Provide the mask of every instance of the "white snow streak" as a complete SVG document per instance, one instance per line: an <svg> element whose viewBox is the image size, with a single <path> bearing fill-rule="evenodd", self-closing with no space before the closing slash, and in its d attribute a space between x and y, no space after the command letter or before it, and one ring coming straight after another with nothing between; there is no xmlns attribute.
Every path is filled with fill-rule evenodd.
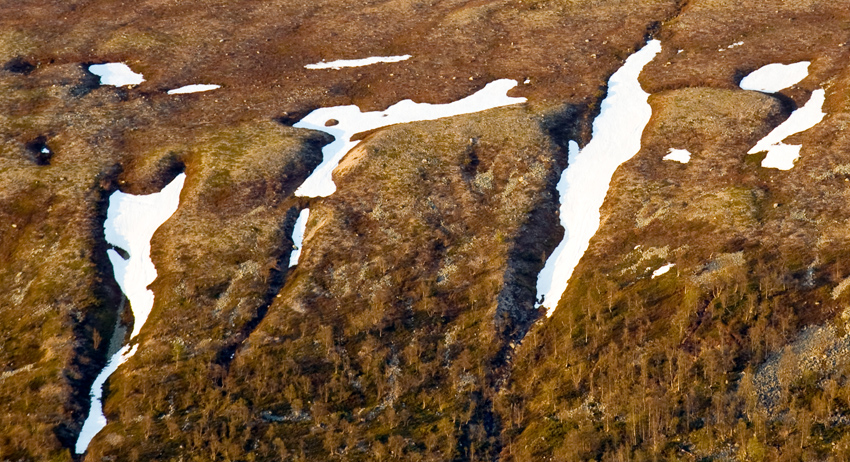
<svg viewBox="0 0 850 462"><path fill-rule="evenodd" d="M210 84L193 84L166 91L168 95L193 93L209 91L220 88L220 85Z"/></svg>
<svg viewBox="0 0 850 462"><path fill-rule="evenodd" d="M75 447L76 454L81 454L85 452L90 442L93 438L101 429L105 427L107 422L102 407L102 397L103 387L108 377L122 364L135 353L139 344L135 344L131 349L129 344L124 346L110 358L106 365L96 378L92 386L91 393L91 406L89 411L89 415L82 428Z"/></svg>
<svg viewBox="0 0 850 462"><path fill-rule="evenodd" d="M654 278L662 275L667 273L675 264L671 263L669 263L655 270L652 274L652 275L653 280Z"/></svg>
<svg viewBox="0 0 850 462"><path fill-rule="evenodd" d="M100 64L90 65L88 69L92 74L99 76L101 85L123 86L132 85L137 85L144 81L142 74L133 72L125 63L106 63Z"/></svg>
<svg viewBox="0 0 850 462"><path fill-rule="evenodd" d="M137 196L116 191L110 197L104 228L106 242L129 252L129 259L125 260L119 253L112 249L107 250L108 256L113 266L114 276L121 289L129 300L134 314L134 329L130 339L136 337L147 319L153 306L154 294L146 287L155 280L157 272L150 258L150 241L155 231L176 211L186 174L180 174L160 192L143 196ZM106 425L106 419L103 414L101 401L103 386L110 375L136 352L138 343L131 348L127 344L112 356L93 384L91 392L91 408L75 447L76 454L83 454L92 438Z"/></svg>
<svg viewBox="0 0 850 462"><path fill-rule="evenodd" d="M758 142L747 154L752 154L767 150L767 155L762 162L762 166L768 168L776 168L782 170L788 170L792 168L800 153L801 145L787 145L781 141L794 134L807 130L820 122L825 116L822 107L825 100L825 93L822 88L814 91L806 104L792 113L786 120Z"/></svg>
<svg viewBox="0 0 850 462"><path fill-rule="evenodd" d="M774 93L791 86L803 80L808 74L808 69L810 62L806 61L786 65L778 63L771 64L764 66L748 75L742 79L739 86L745 90L751 90L769 93Z"/></svg>
<svg viewBox="0 0 850 462"><path fill-rule="evenodd" d="M738 41L740 42L736 42L729 45L724 48L722 47L718 49L718 52L723 52L727 50L727 49L731 49L742 45L745 43L742 41Z"/></svg>
<svg viewBox="0 0 850 462"><path fill-rule="evenodd" d="M438 119L463 114L477 112L497 107L525 102L525 98L507 97L507 91L518 85L515 80L501 79L489 83L476 93L454 102L446 104L415 103L411 100L403 100L382 111L362 113L357 106L351 105L317 109L300 120L294 127L318 130L331 134L336 140L323 148L323 161L296 191L295 195L307 197L327 197L335 191L336 187L332 180L332 173L341 160L360 141L350 141L354 134L390 125L417 121ZM325 126L331 119L339 122L331 126Z"/></svg>
<svg viewBox="0 0 850 462"><path fill-rule="evenodd" d="M130 301L134 317L134 328L131 338L137 335L147 319L153 304L154 294L146 287L155 280L157 275L156 270L150 258L150 241L156 229L176 211L186 174L180 174L160 192L143 196L137 196L116 191L110 198L104 229L107 242L128 252L131 257L126 261L119 253L112 249L107 250L108 256L113 266L115 278L124 293Z"/></svg>
<svg viewBox="0 0 850 462"><path fill-rule="evenodd" d="M608 86L608 95L602 103L600 114L593 122L592 139L584 149L579 150L576 143L570 142L568 168L564 171L558 184L561 202L560 211L560 221L565 230L565 237L548 259L538 278L537 293L543 296L542 305L548 308L547 316L551 316L568 283L570 276L599 226L600 216L599 210L607 193L611 178L618 166L635 155L640 149L641 134L651 115L651 109L647 101L649 95L639 86L638 77L643 68L661 49L660 41L652 40L646 46L629 57L621 68L611 76Z"/></svg>
<svg viewBox="0 0 850 462"><path fill-rule="evenodd" d="M313 64L304 65L305 68L313 70L326 69L333 69L337 70L346 67L358 67L370 65L378 63L391 63L403 61L408 59L412 56L408 54L407 55L393 56L388 56L380 57L380 56L349 60L337 60L329 62L321 62Z"/></svg>
<svg viewBox="0 0 850 462"><path fill-rule="evenodd" d="M683 163L688 163L691 157L691 153L685 149L678 149L670 148L669 153L662 158L664 160L669 160L678 162Z"/></svg>
<svg viewBox="0 0 850 462"><path fill-rule="evenodd" d="M289 267L297 265L301 252L303 238L306 228L306 223L309 217L309 207L301 210L294 226L292 237L294 250L291 253Z"/></svg>

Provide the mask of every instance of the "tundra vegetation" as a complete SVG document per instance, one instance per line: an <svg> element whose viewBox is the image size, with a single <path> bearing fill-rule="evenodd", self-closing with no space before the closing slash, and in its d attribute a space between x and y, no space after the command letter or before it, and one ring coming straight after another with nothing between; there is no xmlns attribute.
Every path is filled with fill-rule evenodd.
<svg viewBox="0 0 850 462"><path fill-rule="evenodd" d="M735 2L728 0L516 0L472 2L248 2L167 3L144 0L119 9L113 1L66 2L30 0L0 4L0 461L250 461L295 460L384 461L669 460L838 461L850 458L850 341L848 337L850 177L848 10L839 1ZM638 154L616 170L601 211L601 224L550 318L536 308L535 277L561 237L556 184L568 162L567 143L587 144L610 76L651 37L663 46L639 77L653 111ZM72 451L88 408L90 386L124 332L132 331L132 313L112 277L102 226L111 192L155 193L181 172L187 173L179 209L152 237L155 306L137 340L139 350L108 380L103 407L109 422L81 456ZM524 104L445 119L390 126L365 133L335 172L336 193L324 198L295 197L294 192L320 161L328 135L291 126L315 108L354 104L364 111L382 110L403 99L433 103L453 102L502 77L521 82L509 95L528 98ZM785 141L803 147L790 170L763 169L764 154L746 152L822 88L824 120ZM766 64L810 61L807 78L772 95L740 89L741 78ZM104 86L87 68L120 61L145 77L137 86ZM306 68L322 61L407 55L408 60L337 69ZM291 231L301 210L310 208L300 261L290 269ZM221 85L210 92L167 94L191 83ZM688 164L662 160L672 148L690 152Z"/></svg>

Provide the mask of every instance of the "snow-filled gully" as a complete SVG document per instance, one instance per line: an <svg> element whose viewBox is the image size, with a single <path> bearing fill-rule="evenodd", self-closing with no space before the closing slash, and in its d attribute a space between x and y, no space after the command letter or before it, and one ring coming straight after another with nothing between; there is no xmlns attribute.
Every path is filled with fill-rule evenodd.
<svg viewBox="0 0 850 462"><path fill-rule="evenodd" d="M303 243L303 239L306 229L306 223L309 217L309 207L301 210L296 220L292 233L293 249L290 255L289 267L291 268L297 264L299 260Z"/></svg>
<svg viewBox="0 0 850 462"><path fill-rule="evenodd" d="M557 187L560 197L560 221L565 230L564 238L548 258L543 269L538 276L537 287L538 296L542 296L541 305L547 308L547 315L551 316L561 297L575 268L600 224L600 209L607 193L613 173L621 164L634 156L640 149L641 135L651 116L651 109L648 103L649 94L643 91L637 79L644 66L652 60L661 49L660 41L652 40L628 58L620 69L609 78L607 97L602 101L600 113L593 122L591 141L581 150L575 141L569 142L568 167L563 171Z"/></svg>
<svg viewBox="0 0 850 462"><path fill-rule="evenodd" d="M130 302L134 317L134 327L131 337L131 341L138 335L153 308L154 294L146 287L155 280L157 273L150 256L150 241L155 231L176 211L186 174L180 174L160 192L142 196L137 196L116 191L110 197L104 229L106 242L127 252L130 258L125 259L114 249L107 250L114 272L114 276L122 291ZM128 344L112 355L107 364L94 381L91 391L91 407L76 444L75 451L79 455L85 452L91 440L107 423L102 408L102 393L104 384L110 375L137 351L138 344Z"/></svg>

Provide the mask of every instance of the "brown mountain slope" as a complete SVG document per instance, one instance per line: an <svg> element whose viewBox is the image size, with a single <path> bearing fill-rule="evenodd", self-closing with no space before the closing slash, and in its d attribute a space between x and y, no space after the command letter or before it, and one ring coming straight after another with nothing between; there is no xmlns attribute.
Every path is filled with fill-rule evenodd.
<svg viewBox="0 0 850 462"><path fill-rule="evenodd" d="M241 329L256 321L280 271L272 264L285 256L288 206L285 190L271 185L296 180L308 164L284 166L289 180L246 179L253 193L278 204L259 214L252 206L227 205L234 179L217 178L213 149L243 155L257 148L248 145L223 148L212 142L206 162L181 157L212 137L255 136L249 126L277 120L288 125L314 107L356 102L364 109L381 108L404 98L438 103L459 99L499 76L528 82L513 92L527 96L538 114L556 107L578 107L580 137L587 137L592 104L598 102L605 79L640 42L653 23L676 13L676 3L639 1L579 3L571 2L388 2L360 5L335 1L306 6L296 2L172 4L155 1L121 5L107 0L70 3L44 0L0 3L0 110L7 216L24 226L3 233L4 301L3 384L0 388L3 418L0 458L12 460L67 460L88 403L88 387L103 361L108 338L122 305L103 255L105 244L100 235L106 195L116 188L135 193L155 192L183 161L192 175L210 175L207 186L190 177L188 185L197 185L199 208L227 207L224 223L256 222L257 229L222 235L211 217L209 224L187 223L177 241L189 247L206 238L220 252L210 261L229 261L227 267L191 268L175 263L174 271L194 274L199 306L207 306L218 296L232 297L233 325L188 316L183 334L160 325L170 341L203 326L218 333L206 353L216 360L197 364L215 380L225 352L246 335ZM138 87L100 87L86 64L123 60L147 79ZM384 65L336 71L310 71L302 66L315 61L403 53L415 55L401 67ZM49 244L22 239L20 232L41 240L38 229L52 222L67 236L42 262L28 258L32 250ZM208 94L166 96L165 90L191 83L217 83L223 87ZM162 304L151 320L182 319L185 307L171 312ZM578 129L566 116L567 128L548 122L546 128L560 138ZM163 280L154 285L155 292L181 291L184 285ZM40 143L46 144L54 154L50 165L40 165ZM58 361L40 351L59 339ZM44 293L35 290L41 280L59 284ZM62 297L71 297L73 308L61 309ZM228 294L227 279L242 277ZM68 178L73 179L73 194L65 194ZM62 198L63 207L49 207L54 198ZM55 311L32 308L41 301ZM257 264L241 267L245 257ZM39 180L37 191L25 186ZM64 315L79 310L83 317Z"/></svg>
<svg viewBox="0 0 850 462"><path fill-rule="evenodd" d="M668 47L641 75L650 92L653 118L644 132L641 152L617 171L602 212L602 223L552 318L530 331L517 355L508 399L520 404L504 455L508 460L578 460L589 458L604 460L844 460L848 452L846 374L843 342L845 294L836 288L847 275L845 225L847 218L847 185L843 168L846 71L841 68L846 36L833 18L844 14L827 4L757 5L742 25L737 3L691 2L681 15L658 34ZM748 150L818 86L827 89L826 120L788 141L803 144L801 158L789 172L760 167L763 154L747 155ZM729 89L741 76L765 63L812 60L810 77L774 97ZM694 155L688 164L660 160L670 148L687 149ZM653 278L653 271L668 263L676 264L668 273ZM702 24L722 24L710 35Z"/></svg>
<svg viewBox="0 0 850 462"><path fill-rule="evenodd" d="M111 378L104 407L110 423L80 460L843 460L848 450L850 340L846 335L847 171L848 12L841 2L621 1L524 1L242 2L197 3L27 0L0 2L0 387L0 461L68 460L87 409L89 386L105 359L112 329L133 322L111 275L102 228L108 194L117 189L139 194L157 191L181 170L188 174L179 209L153 238L156 305L138 340L140 351ZM602 209L602 223L551 319L534 309L536 274L560 237L555 185L566 162L566 141L588 142L607 79L651 35L664 49L640 76L653 110L639 154L618 169ZM317 164L328 135L288 127L314 108L353 103L372 111L406 98L436 103L458 100L499 77L519 81L511 95L528 97L526 104L441 120L386 127L365 134L334 175L339 191L324 199L296 198L292 193ZM800 161L788 172L760 167L764 154L745 153L820 87L826 90L825 121L788 141L803 144ZM773 96L738 89L740 78L766 63L811 60L809 77ZM123 60L147 79L137 87L102 87L87 64ZM405 62L320 72L303 66L320 60L411 54ZM299 266L287 269L295 218L305 206L312 210ZM190 83L222 84L213 92L176 96L164 91ZM693 153L687 165L661 159L671 147Z"/></svg>

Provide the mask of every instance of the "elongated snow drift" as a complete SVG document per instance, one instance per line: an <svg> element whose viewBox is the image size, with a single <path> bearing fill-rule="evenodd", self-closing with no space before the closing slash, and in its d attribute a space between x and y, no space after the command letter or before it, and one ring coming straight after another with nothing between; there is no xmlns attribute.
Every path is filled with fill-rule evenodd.
<svg viewBox="0 0 850 462"><path fill-rule="evenodd" d="M391 56L377 56L359 59L343 60L337 60L329 62L322 62L305 65L304 67L311 70L330 69L336 70L347 67L360 67L380 63L393 63L403 61L408 59L412 56L408 54L409 55Z"/></svg>
<svg viewBox="0 0 850 462"><path fill-rule="evenodd" d="M116 191L110 197L104 229L107 242L128 252L130 257L125 260L119 253L112 249L107 250L113 269L115 278L121 289L130 302L134 317L134 327L131 339L136 337L144 324L153 306L154 294L146 287L155 280L157 273L150 256L150 241L155 231L176 211L186 174L180 174L160 192L143 196L137 196ZM91 440L107 423L102 408L102 399L103 386L110 375L136 352L138 344L131 346L126 345L113 355L93 383L91 393L91 407L75 446L75 453L80 454L85 452Z"/></svg>
<svg viewBox="0 0 850 462"><path fill-rule="evenodd" d="M290 255L289 268L297 265L299 260L303 243L303 238L306 228L306 223L309 217L309 207L301 210L294 226L292 237L294 247Z"/></svg>
<svg viewBox="0 0 850 462"><path fill-rule="evenodd" d="M538 277L537 293L543 297L541 304L548 309L547 315L551 316L566 287L575 267L586 250L600 223L600 209L607 193L611 179L617 167L639 152L642 133L651 116L651 109L647 101L649 94L643 91L637 79L644 66L652 60L661 49L660 41L653 40L626 60L622 67L609 78L607 97L602 101L600 113L593 122L591 141L581 151L575 142L571 141L568 157L568 168L563 172L557 187L560 195L560 221L565 230L564 238L550 256Z"/></svg>

